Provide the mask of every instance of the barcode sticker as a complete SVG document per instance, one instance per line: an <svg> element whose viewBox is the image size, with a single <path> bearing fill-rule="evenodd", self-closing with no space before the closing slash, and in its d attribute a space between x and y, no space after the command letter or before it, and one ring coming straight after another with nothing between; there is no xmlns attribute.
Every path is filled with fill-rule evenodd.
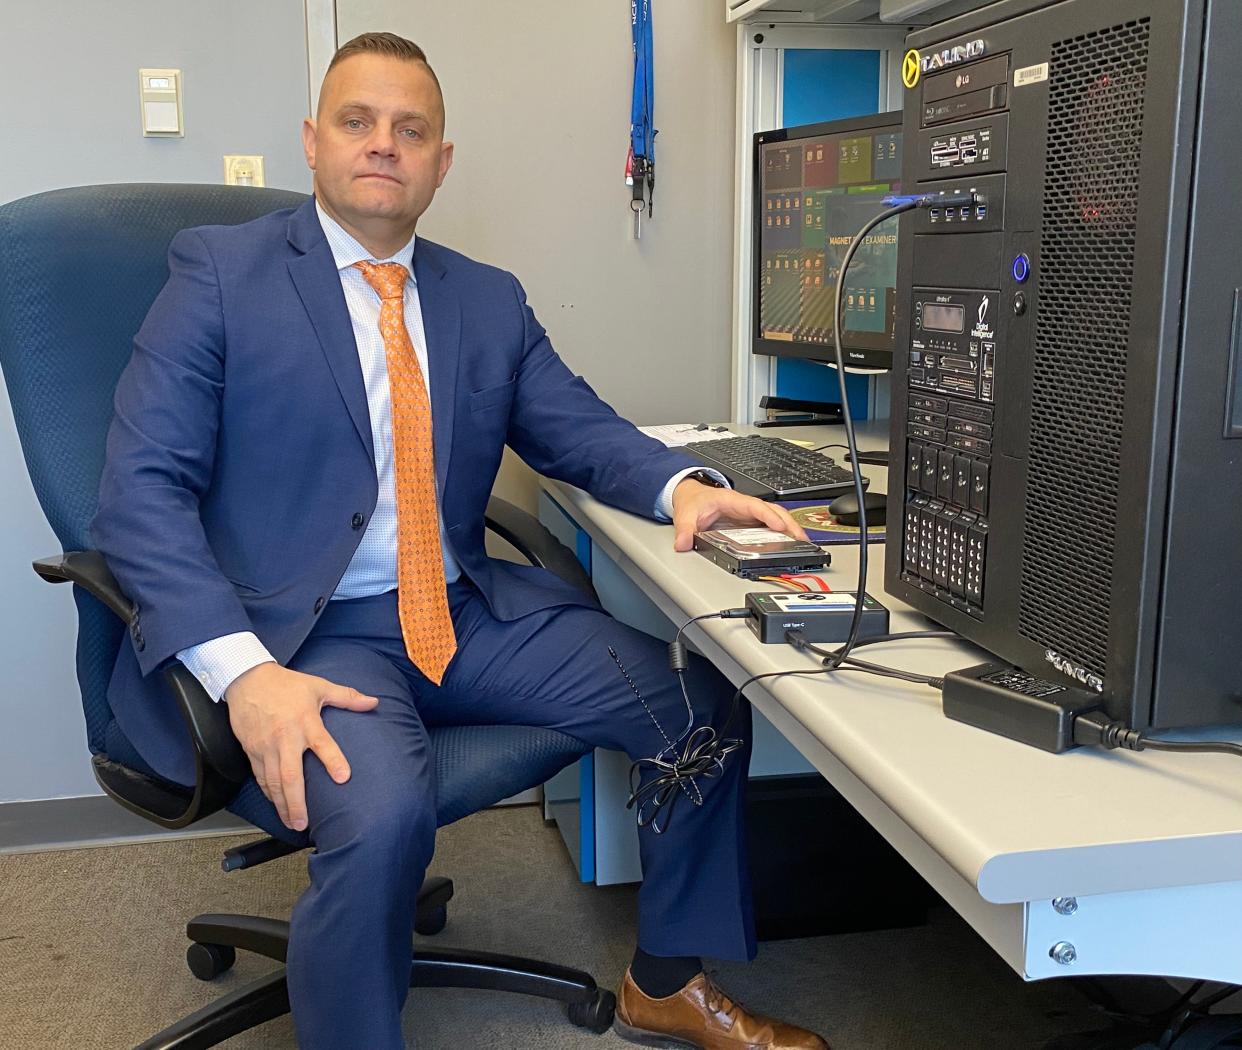
<svg viewBox="0 0 1242 1050"><path fill-rule="evenodd" d="M1015 70L1014 83L1015 88L1046 81L1049 75L1049 64L1047 62L1025 67Z"/></svg>

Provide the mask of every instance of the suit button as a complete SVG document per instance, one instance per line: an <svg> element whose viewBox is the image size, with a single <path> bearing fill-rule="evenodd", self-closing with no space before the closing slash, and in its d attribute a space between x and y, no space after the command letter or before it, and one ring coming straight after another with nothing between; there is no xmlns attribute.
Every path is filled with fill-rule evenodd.
<svg viewBox="0 0 1242 1050"><path fill-rule="evenodd" d="M358 529L363 526L365 519L364 515L361 513L355 513L352 518L351 524L354 529Z"/></svg>
<svg viewBox="0 0 1242 1050"><path fill-rule="evenodd" d="M325 598L321 596L316 599L314 606L314 613L317 614L321 612L325 604Z"/></svg>
<svg viewBox="0 0 1242 1050"><path fill-rule="evenodd" d="M135 647L139 653L145 649L145 641L141 632L136 632L134 638Z"/></svg>

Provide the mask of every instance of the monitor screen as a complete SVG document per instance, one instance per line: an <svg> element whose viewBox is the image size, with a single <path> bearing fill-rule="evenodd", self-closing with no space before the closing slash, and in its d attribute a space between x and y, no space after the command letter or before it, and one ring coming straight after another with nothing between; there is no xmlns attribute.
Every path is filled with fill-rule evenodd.
<svg viewBox="0 0 1242 1050"><path fill-rule="evenodd" d="M835 289L841 262L855 233L881 210L884 196L900 192L902 115L898 112L758 133L754 142L755 190L753 352L834 362L833 330L836 313ZM896 216L873 229L856 252L847 279L842 347L847 365L871 368L891 368L895 329L898 220Z"/></svg>

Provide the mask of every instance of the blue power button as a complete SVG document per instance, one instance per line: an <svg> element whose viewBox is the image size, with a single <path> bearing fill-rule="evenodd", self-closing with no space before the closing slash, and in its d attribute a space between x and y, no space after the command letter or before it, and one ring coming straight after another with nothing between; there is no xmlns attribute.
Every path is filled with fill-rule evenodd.
<svg viewBox="0 0 1242 1050"><path fill-rule="evenodd" d="M1020 253L1013 259L1012 270L1012 275L1015 281L1019 283L1023 283L1028 279L1030 272L1030 261L1028 256L1024 253Z"/></svg>

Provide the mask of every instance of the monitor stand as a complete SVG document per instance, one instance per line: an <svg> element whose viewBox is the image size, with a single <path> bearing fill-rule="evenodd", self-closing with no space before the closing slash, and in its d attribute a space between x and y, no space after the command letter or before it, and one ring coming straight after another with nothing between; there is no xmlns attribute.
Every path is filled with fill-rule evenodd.
<svg viewBox="0 0 1242 1050"><path fill-rule="evenodd" d="M838 425L842 423L842 407L839 403L790 398L771 395L763 395L760 401L760 407L766 410L767 418L755 421L755 427L771 427L817 425Z"/></svg>
<svg viewBox="0 0 1242 1050"><path fill-rule="evenodd" d="M879 450L861 450L858 455L858 462L861 464L868 464L888 467L890 462L889 451L885 449ZM848 451L843 458L848 462L852 461Z"/></svg>

